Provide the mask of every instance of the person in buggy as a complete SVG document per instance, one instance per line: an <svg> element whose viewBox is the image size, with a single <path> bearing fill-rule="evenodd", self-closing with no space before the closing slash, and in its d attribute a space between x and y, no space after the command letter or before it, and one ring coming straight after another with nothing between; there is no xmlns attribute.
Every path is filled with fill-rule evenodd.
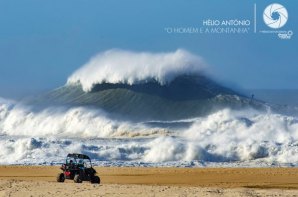
<svg viewBox="0 0 298 197"><path fill-rule="evenodd" d="M74 169L75 166L72 159L71 161L70 159L69 164L68 166L67 164L68 169Z"/></svg>

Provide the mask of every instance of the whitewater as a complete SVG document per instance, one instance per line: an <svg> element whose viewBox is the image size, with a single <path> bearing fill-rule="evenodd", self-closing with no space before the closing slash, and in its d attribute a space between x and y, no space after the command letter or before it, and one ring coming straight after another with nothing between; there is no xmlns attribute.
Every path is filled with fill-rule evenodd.
<svg viewBox="0 0 298 197"><path fill-rule="evenodd" d="M70 76L67 81L67 84L71 84L80 83L84 91L90 91L95 84L99 84L104 82L109 83L123 83L130 84L145 82L148 80L154 79L161 84L165 84L170 82L177 76L185 74L200 74L206 70L206 65L201 57L194 55L187 51L182 49L179 49L174 52L164 53L135 52L117 49L112 49L99 54L94 57L88 62Z"/></svg>
<svg viewBox="0 0 298 197"><path fill-rule="evenodd" d="M174 102L173 107L179 104L184 105L196 99L195 105L206 99L214 102L235 100L242 103L241 108L233 108L227 105L200 116L194 116L190 115L180 119L162 120L153 119L135 120L116 115L117 109L109 111L100 107L78 103L72 104L61 104L34 105L35 101L31 102L16 101L0 98L0 164L41 165L54 165L62 163L67 153L83 153L89 155L95 164L101 166L164 166L187 167L214 166L298 166L298 117L293 114L285 114L271 109L270 104L262 103L265 107L257 108L246 103L246 98L238 95L230 96L215 94L209 97L172 100L168 96L159 100L163 95L151 96L149 92L141 93L129 88L129 92L141 101L149 102L142 97L152 96L149 100L156 99L165 106L165 102ZM167 87L181 75L200 75L206 72L206 64L203 59L185 50L180 49L174 52L162 53L133 52L113 49L99 54L93 58L70 76L65 86L72 89L74 85L79 84L84 92L83 95L96 95L94 87L104 83L115 84L127 84L131 87L135 84L146 84L152 80L159 84ZM118 96L122 86L112 89L99 89ZM200 88L205 89L210 87L203 85L200 80ZM129 93L124 90L120 95L124 96ZM93 102L98 101L92 97L87 98ZM207 93L215 89L207 89Z"/></svg>

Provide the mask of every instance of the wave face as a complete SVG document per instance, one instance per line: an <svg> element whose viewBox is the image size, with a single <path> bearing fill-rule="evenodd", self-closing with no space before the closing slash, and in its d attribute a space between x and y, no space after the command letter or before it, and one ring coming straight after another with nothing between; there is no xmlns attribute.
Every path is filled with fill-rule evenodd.
<svg viewBox="0 0 298 197"><path fill-rule="evenodd" d="M69 77L67 84L45 94L18 102L7 100L0 98L0 164L38 164L45 165L61 163L67 154L73 152L85 153L92 157L97 165L118 166L178 166L182 167L203 166L252 166L291 165L298 166L298 160L296 156L298 152L298 117L286 108L279 106L275 108L261 101L253 100L217 83L205 74L205 65L200 57L194 55L184 50L180 50L170 53L140 53L117 50L112 50L101 53ZM279 114L278 110L288 112Z"/></svg>
<svg viewBox="0 0 298 197"><path fill-rule="evenodd" d="M49 105L88 106L102 109L116 118L138 121L165 120L170 120L187 119L206 115L217 110L227 107L234 109L239 109L245 107L265 108L263 104L257 101L251 103L249 99L228 88L223 87L206 76L200 75L192 76L186 75L182 75L177 77L166 85L162 85L158 82L154 80L143 83L128 85L130 84L121 84L103 83L94 85L92 89L88 92L83 91L81 84L67 85L50 92L40 97L30 101L29 104Z"/></svg>
<svg viewBox="0 0 298 197"><path fill-rule="evenodd" d="M170 82L179 75L190 75L201 74L205 68L205 65L202 59L198 56L194 55L187 51L180 49L174 52L162 53L134 52L114 49L101 53L94 57L86 64L72 74L68 79L67 84L75 84L79 82L82 86L83 90L87 92L92 90L94 85L104 83L117 84L119 83L132 85L138 83L145 82L153 79L162 85Z"/></svg>

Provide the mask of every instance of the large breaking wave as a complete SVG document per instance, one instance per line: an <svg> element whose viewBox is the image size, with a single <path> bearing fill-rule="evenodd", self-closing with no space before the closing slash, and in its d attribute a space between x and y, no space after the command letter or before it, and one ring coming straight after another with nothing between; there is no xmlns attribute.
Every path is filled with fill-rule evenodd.
<svg viewBox="0 0 298 197"><path fill-rule="evenodd" d="M70 152L80 152L90 155L97 165L168 166L224 166L298 165L298 118L294 115L281 113L274 109L269 104L248 98L215 82L203 73L205 65L201 58L181 49L171 53L163 53L159 54L130 52L118 50L111 50L98 55L80 69L70 76L66 85L36 98L27 99L21 102L17 102L0 98L0 164L56 164L62 162L66 154Z"/></svg>

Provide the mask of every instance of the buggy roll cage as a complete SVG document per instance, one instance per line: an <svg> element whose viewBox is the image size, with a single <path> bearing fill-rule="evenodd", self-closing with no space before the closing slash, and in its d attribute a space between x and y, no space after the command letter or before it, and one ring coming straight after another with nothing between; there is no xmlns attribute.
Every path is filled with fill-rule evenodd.
<svg viewBox="0 0 298 197"><path fill-rule="evenodd" d="M91 160L88 156L83 154L71 153L72 154L68 154L67 157L71 157L77 159L86 159Z"/></svg>
<svg viewBox="0 0 298 197"><path fill-rule="evenodd" d="M69 154L68 154L66 159L66 163L68 163L68 160L74 159L75 161L75 163L80 163L76 161L79 159L80 161L81 159L83 160L87 160L91 163L90 164L92 168L92 165L90 157L86 155L82 154L75 153L71 153Z"/></svg>

